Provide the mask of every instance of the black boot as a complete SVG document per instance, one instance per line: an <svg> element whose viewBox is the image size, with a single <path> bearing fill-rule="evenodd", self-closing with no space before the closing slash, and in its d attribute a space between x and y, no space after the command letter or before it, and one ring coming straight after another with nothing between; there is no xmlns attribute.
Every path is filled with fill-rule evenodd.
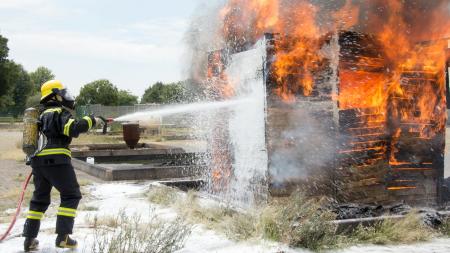
<svg viewBox="0 0 450 253"><path fill-rule="evenodd" d="M64 235L58 235L56 239L56 247L61 248L68 248L73 249L77 248L77 241L71 238L70 238L68 234Z"/></svg>
<svg viewBox="0 0 450 253"><path fill-rule="evenodd" d="M26 237L24 243L24 250L25 252L36 251L38 248L39 242L38 240L34 238Z"/></svg>

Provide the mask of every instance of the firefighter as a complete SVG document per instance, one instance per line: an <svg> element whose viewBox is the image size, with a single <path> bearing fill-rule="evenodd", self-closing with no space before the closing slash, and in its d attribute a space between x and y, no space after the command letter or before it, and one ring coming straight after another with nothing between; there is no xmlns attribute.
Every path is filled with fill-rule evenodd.
<svg viewBox="0 0 450 253"><path fill-rule="evenodd" d="M35 189L30 203L30 207L24 227L23 236L25 237L24 248L25 252L37 250L39 242L36 238L38 234L41 220L50 203L50 192L54 186L60 193L61 202L57 212L56 231L56 247L63 248L77 248L77 241L68 236L73 232L74 220L79 202L82 197L75 173L71 163L71 152L69 148L72 139L94 127L97 123L101 123L102 119L91 116L86 116L79 120L74 119L72 115L74 108L74 99L69 92L60 81L52 80L45 83L41 86L41 107L39 121L39 130L41 134L40 140L41 146L31 159L31 164Z"/></svg>

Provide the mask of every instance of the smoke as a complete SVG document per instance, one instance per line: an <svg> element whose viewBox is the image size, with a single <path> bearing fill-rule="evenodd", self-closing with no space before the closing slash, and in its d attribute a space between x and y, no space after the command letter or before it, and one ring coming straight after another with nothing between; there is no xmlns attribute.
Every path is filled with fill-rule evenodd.
<svg viewBox="0 0 450 253"><path fill-rule="evenodd" d="M308 110L308 107L304 105L303 108L297 108L291 111L287 119L287 124L281 134L280 140L284 140L286 143L271 143L277 147L272 147L270 158L270 174L272 183L275 187L289 181L295 181L304 180L312 176L318 176L333 167L333 163L335 158L336 146L333 134L334 130L334 125L330 117L320 120L317 116L317 111Z"/></svg>
<svg viewBox="0 0 450 253"><path fill-rule="evenodd" d="M198 6L192 18L191 19L189 27L184 37L187 47L184 59L186 68L185 73L189 79L193 80L196 83L200 83L205 80L207 68L207 53L224 47L223 40L220 35L220 31L219 30L222 22L218 16L218 14L223 6L223 3L210 3L206 1Z"/></svg>
<svg viewBox="0 0 450 253"><path fill-rule="evenodd" d="M385 25L389 25L389 21L395 18L399 26L403 25L401 32L407 34L411 40L417 41L430 39L430 35L436 34L438 36L449 36L446 33L450 20L450 13L447 8L449 4L447 0L427 0L405 1L398 1L380 0L371 1L363 0L354 1L361 10L358 23L355 29L364 32L376 34L381 32Z"/></svg>
<svg viewBox="0 0 450 253"><path fill-rule="evenodd" d="M431 34L438 34L442 36L448 36L448 26L450 22L450 5L448 0L419 0L403 1L381 0L272 0L265 1L248 0L231 0L212 3L202 3L198 8L192 19L191 25L186 37L190 52L190 69L191 77L199 78L197 70L203 69L198 64L205 61L198 61L196 54L204 55L211 50L223 48L225 44L229 47L239 47L245 44L254 44L265 32L274 32L291 35L302 31L302 27L306 29L314 28L304 26L313 18L314 26L319 31L318 36L340 29L344 29L376 34L382 32L385 25L389 25L393 18L402 24L398 23L404 33L414 40L424 40ZM310 30L304 32L311 34Z"/></svg>

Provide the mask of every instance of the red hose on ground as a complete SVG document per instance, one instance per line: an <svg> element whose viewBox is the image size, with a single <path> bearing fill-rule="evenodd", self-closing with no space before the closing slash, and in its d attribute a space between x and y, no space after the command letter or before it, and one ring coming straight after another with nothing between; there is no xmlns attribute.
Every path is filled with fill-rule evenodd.
<svg viewBox="0 0 450 253"><path fill-rule="evenodd" d="M1 236L0 241L1 242L7 237L14 226L18 216L20 214L21 208L24 198L25 193L30 180L32 175L32 173L30 173L26 179L26 180L23 185L21 195L20 195L15 214L6 232Z"/></svg>

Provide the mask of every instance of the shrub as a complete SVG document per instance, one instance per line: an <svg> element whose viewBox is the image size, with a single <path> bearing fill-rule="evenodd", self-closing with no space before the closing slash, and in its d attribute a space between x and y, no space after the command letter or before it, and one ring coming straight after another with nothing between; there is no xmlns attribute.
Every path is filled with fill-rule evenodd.
<svg viewBox="0 0 450 253"><path fill-rule="evenodd" d="M117 226L113 227L107 227L96 225L94 227L94 243L90 252L99 253L129 253L127 252L166 253L173 252L182 248L187 237L191 232L191 226L187 224L180 219L170 221L164 220L165 221L157 220L155 216L150 217L149 222L143 222L141 216L135 215L131 217L126 216L122 211L116 218Z"/></svg>
<svg viewBox="0 0 450 253"><path fill-rule="evenodd" d="M292 196L285 200L276 202L264 210L261 215L260 224L263 234L265 238L284 242L293 247L300 247L315 250L329 248L337 246L340 237L335 234L336 226L331 222L336 216L332 213L321 208L324 203L323 199L306 198L303 194L296 192Z"/></svg>

